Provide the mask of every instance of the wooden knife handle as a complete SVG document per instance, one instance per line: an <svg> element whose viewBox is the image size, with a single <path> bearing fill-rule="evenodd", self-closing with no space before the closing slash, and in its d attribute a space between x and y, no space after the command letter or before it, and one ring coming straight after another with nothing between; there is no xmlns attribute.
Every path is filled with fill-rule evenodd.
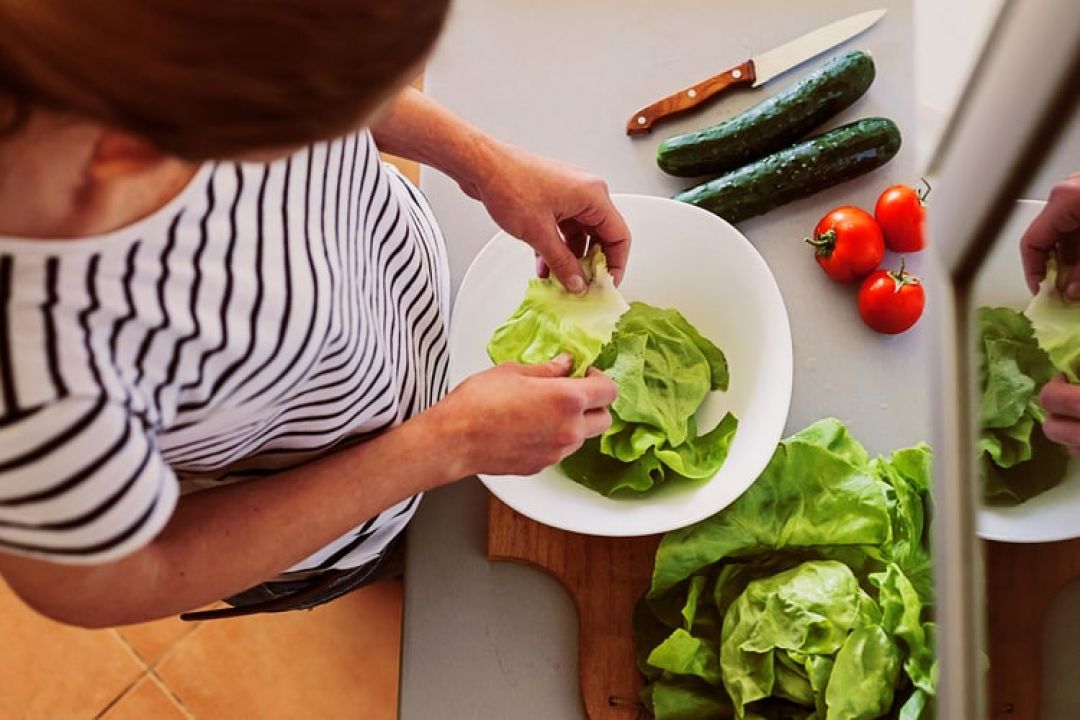
<svg viewBox="0 0 1080 720"><path fill-rule="evenodd" d="M627 134L631 136L648 134L656 123L673 116L690 110L723 91L733 87L752 85L757 80L753 60L747 61L724 72L680 91L656 102L640 110L631 117L626 128Z"/></svg>

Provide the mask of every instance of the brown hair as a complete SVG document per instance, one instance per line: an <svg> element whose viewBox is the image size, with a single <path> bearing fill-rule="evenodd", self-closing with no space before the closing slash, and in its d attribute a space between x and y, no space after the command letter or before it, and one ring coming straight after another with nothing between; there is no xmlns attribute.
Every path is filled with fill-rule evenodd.
<svg viewBox="0 0 1080 720"><path fill-rule="evenodd" d="M0 114L16 122L28 107L41 106L69 112L136 133L170 154L190 159L232 157L247 151L300 145L344 133L361 122L431 47L443 24L450 0L76 0L0 0L0 101L6 95L15 111Z"/></svg>

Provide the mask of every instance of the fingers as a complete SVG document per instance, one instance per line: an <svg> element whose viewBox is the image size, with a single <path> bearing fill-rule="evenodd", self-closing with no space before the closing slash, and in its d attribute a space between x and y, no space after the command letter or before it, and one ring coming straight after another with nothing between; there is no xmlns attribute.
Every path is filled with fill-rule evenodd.
<svg viewBox="0 0 1080 720"><path fill-rule="evenodd" d="M576 220L559 222L559 228L561 233L567 246L575 256L579 258L583 257L587 248L589 236L586 230Z"/></svg>
<svg viewBox="0 0 1080 720"><path fill-rule="evenodd" d="M1063 446L1074 457L1080 457L1080 387L1067 382L1063 375L1055 378L1044 387L1040 394L1040 403L1049 414L1042 424L1043 431L1047 438Z"/></svg>
<svg viewBox="0 0 1080 720"><path fill-rule="evenodd" d="M569 353L562 353L549 361L533 365L517 364L509 364L518 374L533 377L545 377L550 378L565 377L569 375L573 366L573 356Z"/></svg>
<svg viewBox="0 0 1080 720"><path fill-rule="evenodd" d="M1054 442L1065 446L1073 455L1075 450L1080 450L1080 420L1054 415L1046 417L1043 423L1043 431L1047 438Z"/></svg>
<svg viewBox="0 0 1080 720"><path fill-rule="evenodd" d="M589 410L606 407L616 400L618 393L617 386L611 378L601 372L589 373L585 378L573 381L583 396L585 409Z"/></svg>
<svg viewBox="0 0 1080 720"><path fill-rule="evenodd" d="M1039 401L1043 408L1052 415L1069 417L1080 420L1080 386L1069 384L1064 376L1058 376L1045 385L1040 394Z"/></svg>
<svg viewBox="0 0 1080 720"><path fill-rule="evenodd" d="M1031 233L1031 226L1021 241L1021 258L1026 284L1032 294L1036 294L1046 274L1046 266L1049 256L1049 251L1044 251L1032 245L1027 244L1029 240L1027 233Z"/></svg>
<svg viewBox="0 0 1080 720"><path fill-rule="evenodd" d="M550 269L539 254L536 254L535 258L536 266L536 275L540 278L548 278L550 275Z"/></svg>
<svg viewBox="0 0 1080 720"><path fill-rule="evenodd" d="M550 226L545 228L537 234L530 238L526 238L539 254L546 265L556 277L571 293L582 293L586 288L586 283L578 259L564 241L562 235L553 221Z"/></svg>
<svg viewBox="0 0 1080 720"><path fill-rule="evenodd" d="M1054 187L1046 205L1024 233L1020 241L1021 257L1027 284L1032 293L1037 292L1039 284L1045 276L1046 263L1056 245L1063 243L1073 244L1080 241L1080 173L1071 176ZM1069 247L1065 251L1072 254L1076 249ZM1075 280L1080 281L1079 275Z"/></svg>
<svg viewBox="0 0 1080 720"><path fill-rule="evenodd" d="M567 401L571 403L577 412L584 412L605 407L614 402L618 394L617 386L611 378L592 367L584 378L567 378L572 368L573 359L569 353L562 353L551 361L533 365L506 363L505 366L510 367L520 375L541 378L563 378L566 384L554 390L564 393Z"/></svg>
<svg viewBox="0 0 1080 720"><path fill-rule="evenodd" d="M583 257L587 246L588 236L584 229L575 222L566 222L559 225L560 230L567 245L576 258ZM542 278L550 277L550 269L542 257L537 253L536 258L536 276Z"/></svg>
<svg viewBox="0 0 1080 720"><path fill-rule="evenodd" d="M608 269L617 285L621 283L628 262L631 244L631 235L625 220L612 201L605 183L599 179L592 181L593 186L590 195L590 204L573 218L583 225L589 228L602 245L607 261Z"/></svg>
<svg viewBox="0 0 1080 720"><path fill-rule="evenodd" d="M585 438L589 438L599 436L610 427L612 420L610 413L606 408L599 408L587 411L584 415L583 426L583 430Z"/></svg>

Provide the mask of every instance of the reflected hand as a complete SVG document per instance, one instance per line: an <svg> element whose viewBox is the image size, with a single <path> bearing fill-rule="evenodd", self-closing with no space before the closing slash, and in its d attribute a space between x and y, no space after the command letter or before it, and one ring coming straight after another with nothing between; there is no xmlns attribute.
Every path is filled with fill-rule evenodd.
<svg viewBox="0 0 1080 720"><path fill-rule="evenodd" d="M1071 384L1062 375L1055 378L1044 387L1040 394L1040 402L1049 414L1043 423L1043 431L1047 438L1062 445L1073 457L1080 457L1080 386Z"/></svg>
<svg viewBox="0 0 1080 720"><path fill-rule="evenodd" d="M1027 284L1033 294L1037 292L1039 285L1045 276L1047 262L1054 252L1060 253L1070 267L1069 277L1060 278L1059 282L1069 300L1080 300L1080 263L1075 261L1080 251L1080 173L1076 173L1055 186L1051 192L1046 206L1026 230L1020 241L1021 257Z"/></svg>

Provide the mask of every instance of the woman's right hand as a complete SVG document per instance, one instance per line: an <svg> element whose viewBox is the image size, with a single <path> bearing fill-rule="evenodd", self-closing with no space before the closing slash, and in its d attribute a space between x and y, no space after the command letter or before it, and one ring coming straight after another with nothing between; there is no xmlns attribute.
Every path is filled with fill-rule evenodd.
<svg viewBox="0 0 1080 720"><path fill-rule="evenodd" d="M495 475L530 475L558 462L579 448L586 439L602 434L612 423L607 407L616 399L617 391L614 381L594 369L585 378L568 378L573 363L569 355L562 355L546 363L535 365L504 363L468 378L431 409L431 414L439 420L440 436L435 442L448 443L450 454L458 460L456 476L461 477L480 473Z"/></svg>

